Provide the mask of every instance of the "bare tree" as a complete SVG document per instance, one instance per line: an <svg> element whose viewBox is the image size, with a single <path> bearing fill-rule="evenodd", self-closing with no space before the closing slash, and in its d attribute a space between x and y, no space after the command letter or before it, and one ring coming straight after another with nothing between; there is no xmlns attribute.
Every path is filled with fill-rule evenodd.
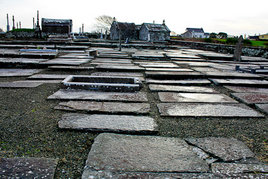
<svg viewBox="0 0 268 179"><path fill-rule="evenodd" d="M95 28L96 26L96 31L98 32L102 31L104 34L106 30L109 34L111 25L115 19L112 17L107 15L103 15L101 16L100 16L95 19L96 21Z"/></svg>

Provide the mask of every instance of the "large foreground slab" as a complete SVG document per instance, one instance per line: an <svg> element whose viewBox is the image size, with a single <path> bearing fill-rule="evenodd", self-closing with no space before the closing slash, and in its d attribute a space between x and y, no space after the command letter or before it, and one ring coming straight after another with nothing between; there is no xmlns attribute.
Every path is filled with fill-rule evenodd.
<svg viewBox="0 0 268 179"><path fill-rule="evenodd" d="M232 91L239 93L246 93L251 92L264 93L268 93L268 88L263 88L249 87L233 86L223 86L226 88Z"/></svg>
<svg viewBox="0 0 268 179"><path fill-rule="evenodd" d="M12 82L0 82L0 88L33 88L37 87L42 84L43 84L43 82L39 82L25 81L16 81Z"/></svg>
<svg viewBox="0 0 268 179"><path fill-rule="evenodd" d="M65 90L61 89L52 95L48 97L48 99L52 99L69 100L76 100L103 101L120 101L139 102L144 102L148 101L146 93L142 92L132 93L126 93L106 92L93 92L85 90Z"/></svg>
<svg viewBox="0 0 268 179"><path fill-rule="evenodd" d="M189 102L208 103L238 103L238 102L227 96L223 94L212 94L194 93L182 93L164 92L159 92L158 94L161 102Z"/></svg>
<svg viewBox="0 0 268 179"><path fill-rule="evenodd" d="M263 115L243 104L204 104L184 103L161 103L157 105L161 116L169 116L190 117L252 117L264 117Z"/></svg>
<svg viewBox="0 0 268 179"><path fill-rule="evenodd" d="M54 108L57 109L71 111L78 111L97 112L116 113L139 113L143 114L145 113L149 113L150 109L150 104L146 103L132 103L112 102L104 102L86 101L71 101L67 102L62 102L56 107Z"/></svg>
<svg viewBox="0 0 268 179"><path fill-rule="evenodd" d="M0 158L0 178L42 178L53 179L56 167L58 161L56 159L36 158Z"/></svg>
<svg viewBox="0 0 268 179"><path fill-rule="evenodd" d="M188 172L205 172L209 170L208 164L197 156L191 149L191 148L184 140L176 138L171 138L151 136L135 136L112 134L100 134L95 140L87 159L86 166L84 173L85 174L87 169L116 171L131 172ZM86 179L85 175L82 176Z"/></svg>
<svg viewBox="0 0 268 179"><path fill-rule="evenodd" d="M37 69L0 69L0 77L21 77L33 75L33 74L41 72L43 70Z"/></svg>
<svg viewBox="0 0 268 179"><path fill-rule="evenodd" d="M157 125L153 118L143 116L139 116L117 115L93 115L74 113L70 113L62 116L62 120L58 122L59 128L70 129L83 130L103 132L103 131L120 132L143 133L152 133L157 131Z"/></svg>

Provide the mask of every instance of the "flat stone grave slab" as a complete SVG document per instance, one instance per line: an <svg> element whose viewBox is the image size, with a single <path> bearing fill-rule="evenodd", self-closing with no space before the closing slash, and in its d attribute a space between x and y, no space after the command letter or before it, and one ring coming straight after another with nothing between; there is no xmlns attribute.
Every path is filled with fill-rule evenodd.
<svg viewBox="0 0 268 179"><path fill-rule="evenodd" d="M144 133L153 133L157 132L157 125L153 118L144 116L140 116L118 115L106 115L100 114L102 115L94 114L93 115L74 113L70 113L68 114L64 114L61 119L58 123L59 128L64 129L68 129L83 130L92 131L105 132L103 131L115 132Z"/></svg>
<svg viewBox="0 0 268 179"><path fill-rule="evenodd" d="M255 104L256 108L265 113L268 114L268 104Z"/></svg>
<svg viewBox="0 0 268 179"><path fill-rule="evenodd" d="M220 60L218 59L225 60L232 60L234 59L233 55L226 54L222 54L213 52L206 53L202 52L204 53L199 53L198 55L204 58L212 60Z"/></svg>
<svg viewBox="0 0 268 179"><path fill-rule="evenodd" d="M244 173L261 173L266 174L266 177L268 177L268 165L262 164L250 164L232 163L214 163L211 165L212 171L213 173L217 173L226 174L231 173L235 174ZM264 175L263 176L264 178Z"/></svg>
<svg viewBox="0 0 268 179"><path fill-rule="evenodd" d="M193 72L193 70L184 68L146 68L146 71L163 71L178 72Z"/></svg>
<svg viewBox="0 0 268 179"><path fill-rule="evenodd" d="M224 161L237 161L244 158L250 158L255 156L253 152L242 142L234 138L213 137L208 137L206 138L194 138L186 139L187 142L200 148L206 152L207 152L214 155L214 156L218 157Z"/></svg>
<svg viewBox="0 0 268 179"><path fill-rule="evenodd" d="M100 63L92 62L89 64L93 65L102 66L123 66L124 67L125 66L129 66L134 67L136 66L132 63Z"/></svg>
<svg viewBox="0 0 268 179"><path fill-rule="evenodd" d="M257 62L265 62L266 61L267 63L268 60L266 58L260 57L253 57L245 56L241 56L242 61Z"/></svg>
<svg viewBox="0 0 268 179"><path fill-rule="evenodd" d="M75 58L77 59L61 58L57 58L55 59L49 60L45 62L40 62L40 64L45 65L61 65L74 66L78 66L83 64L88 63L92 60L90 59L81 59Z"/></svg>
<svg viewBox="0 0 268 179"><path fill-rule="evenodd" d="M222 72L220 71L214 72L208 71L210 72L201 72L204 74L209 78L238 78L243 79L241 78L248 79L260 79L261 77L259 75L247 73L231 72Z"/></svg>
<svg viewBox="0 0 268 179"><path fill-rule="evenodd" d="M176 78L198 78L204 76L201 73L197 72L159 72L153 71L155 72L145 72L146 77L157 78L173 78L171 77Z"/></svg>
<svg viewBox="0 0 268 179"><path fill-rule="evenodd" d="M33 80L62 80L69 76L70 75L66 75L50 74L35 74L37 75L33 75L29 77L28 78L28 79Z"/></svg>
<svg viewBox="0 0 268 179"><path fill-rule="evenodd" d="M230 118L239 117L245 118L244 117L256 118L254 117L263 117L265 116L247 106L243 104L214 104L182 103L161 103L157 105L161 116L167 116L188 117L226 117Z"/></svg>
<svg viewBox="0 0 268 179"><path fill-rule="evenodd" d="M22 58L0 58L0 63L15 64L40 64L38 63L46 61L49 59L38 59Z"/></svg>
<svg viewBox="0 0 268 179"><path fill-rule="evenodd" d="M146 79L146 83L149 84L164 84L181 85L208 85L212 83L208 80L204 79L194 79L178 80L160 80L150 79Z"/></svg>
<svg viewBox="0 0 268 179"><path fill-rule="evenodd" d="M212 94L194 93L183 93L165 92L158 92L159 98L161 102L187 102L206 103L238 103L238 102L227 96L223 94Z"/></svg>
<svg viewBox="0 0 268 179"><path fill-rule="evenodd" d="M50 84L55 84L60 83L63 81L61 80L26 80L24 81L14 81L17 82L22 82L35 83L39 83L37 82L41 83Z"/></svg>
<svg viewBox="0 0 268 179"><path fill-rule="evenodd" d="M73 66L48 66L48 69L57 70L61 70L72 71L70 70L79 71L88 71L93 70L96 68L92 66L88 67Z"/></svg>
<svg viewBox="0 0 268 179"><path fill-rule="evenodd" d="M148 64L144 63L146 64L140 64L140 66L147 68L159 68L157 67L162 68L178 68L178 65L171 63L146 63Z"/></svg>
<svg viewBox="0 0 268 179"><path fill-rule="evenodd" d="M216 69L211 67L193 67L190 69L192 69L198 72L218 72L220 71Z"/></svg>
<svg viewBox="0 0 268 179"><path fill-rule="evenodd" d="M139 78L140 81L145 81L145 80L142 73L128 72L97 72L90 74L93 76L118 76L131 77L135 77Z"/></svg>
<svg viewBox="0 0 268 179"><path fill-rule="evenodd" d="M54 108L57 109L58 109L70 111L78 111L97 112L117 113L131 113L144 114L149 113L150 109L150 104L146 103L133 103L105 102L99 102L91 101L93 102L85 101L70 101L68 102L64 102L58 103L60 104Z"/></svg>
<svg viewBox="0 0 268 179"><path fill-rule="evenodd" d="M156 92L154 91L161 92L159 91L168 92L181 92L202 93L220 93L216 91L213 88L207 87L188 86L182 86L166 85L158 85L152 84L148 86L150 90Z"/></svg>
<svg viewBox="0 0 268 179"><path fill-rule="evenodd" d="M232 93L231 95L236 98L247 104L265 103L268 103L268 93Z"/></svg>
<svg viewBox="0 0 268 179"><path fill-rule="evenodd" d="M193 67L212 67L210 66L214 63L206 62L197 62L183 61L176 61L173 63L176 63L178 65L185 65Z"/></svg>
<svg viewBox="0 0 268 179"><path fill-rule="evenodd" d="M0 69L0 77L21 77L33 75L33 74L41 72L43 70L37 69Z"/></svg>
<svg viewBox="0 0 268 179"><path fill-rule="evenodd" d="M200 57L193 55L181 54L167 53L167 55L166 53L167 57L171 58L175 58L190 59L200 59Z"/></svg>
<svg viewBox="0 0 268 179"><path fill-rule="evenodd" d="M256 93L254 92L259 93L268 93L268 88L261 88L249 87L233 86L223 86L226 88L234 92L241 93L246 93L251 92Z"/></svg>
<svg viewBox="0 0 268 179"><path fill-rule="evenodd" d="M217 85L228 85L241 86L245 86L262 87L268 87L268 81L264 80L256 80L240 79L211 79L211 81Z"/></svg>
<svg viewBox="0 0 268 179"><path fill-rule="evenodd" d="M13 82L0 82L0 88L34 88L39 86L43 84L43 82L39 82L25 81L15 81Z"/></svg>
<svg viewBox="0 0 268 179"><path fill-rule="evenodd" d="M132 66L128 65L124 66L120 65L112 65L114 66L108 65L98 65L96 68L96 69L101 70L116 71L120 70L121 71L144 71L145 69L138 66L130 65Z"/></svg>
<svg viewBox="0 0 268 179"><path fill-rule="evenodd" d="M100 134L95 140L89 153L84 172L83 178L86 178L85 174L88 169L92 170L104 170L114 172L199 172L207 172L209 168L207 163L201 159L192 151L190 146L183 140L178 138L173 138L153 136L140 136L112 134Z"/></svg>
<svg viewBox="0 0 268 179"><path fill-rule="evenodd" d="M230 173L226 174L214 173L164 173L158 172L160 173L154 172L156 173L150 172L115 172L100 170L96 170L86 167L82 176L82 179L95 178L111 178L126 179L124 178L133 179L149 179L153 178L160 179L198 179L210 179L237 178L259 178L263 179L267 178L268 174L261 174L255 173L257 174L248 173L244 173L234 174Z"/></svg>
<svg viewBox="0 0 268 179"><path fill-rule="evenodd" d="M54 159L42 158L0 158L0 178L42 178L53 179L56 167L58 160Z"/></svg>
<svg viewBox="0 0 268 179"><path fill-rule="evenodd" d="M67 90L61 89L52 95L47 98L50 99L69 100L79 100L98 101L120 101L139 102L146 102L148 101L147 96L145 92L128 93L110 92L93 92L86 90Z"/></svg>

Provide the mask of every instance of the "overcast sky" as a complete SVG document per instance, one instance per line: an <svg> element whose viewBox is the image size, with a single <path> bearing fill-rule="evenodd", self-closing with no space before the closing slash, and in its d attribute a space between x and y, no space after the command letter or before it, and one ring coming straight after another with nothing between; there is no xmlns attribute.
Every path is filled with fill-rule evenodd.
<svg viewBox="0 0 268 179"><path fill-rule="evenodd" d="M11 17L15 15L15 21L21 21L23 28L32 28L32 18L36 16L36 11L40 10L40 18L73 19L73 31L77 33L83 22L85 25L85 31L92 31L95 22L95 18L101 15L108 15L117 18L118 21L127 22L132 22L139 24L146 22L151 22L162 23L164 18L169 29L179 34L184 32L187 27L198 28L203 27L204 31L209 32L225 32L231 35L251 35L268 33L268 0L256 0L252 1L238 0L165 0L158 1L154 0L71 0L0 0L0 28L6 31L6 14L9 14L10 20L10 25L12 24Z"/></svg>

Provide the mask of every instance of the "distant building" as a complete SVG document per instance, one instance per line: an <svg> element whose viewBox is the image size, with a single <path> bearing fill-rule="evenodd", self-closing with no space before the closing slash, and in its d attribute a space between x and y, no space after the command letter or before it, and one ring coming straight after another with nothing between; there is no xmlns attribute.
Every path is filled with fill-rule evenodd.
<svg viewBox="0 0 268 179"><path fill-rule="evenodd" d="M259 36L255 36L257 35L253 36L248 36L248 39L251 40L259 40Z"/></svg>
<svg viewBox="0 0 268 179"><path fill-rule="evenodd" d="M169 28L165 25L165 21L163 21L163 24L145 23L142 24L139 33L139 38L140 40L149 41L153 41L151 42L158 41L163 41L170 40L170 32Z"/></svg>
<svg viewBox="0 0 268 179"><path fill-rule="evenodd" d="M50 34L70 34L72 31L72 20L70 19L52 19L42 18L42 32Z"/></svg>
<svg viewBox="0 0 268 179"><path fill-rule="evenodd" d="M259 40L268 40L268 33L266 34L264 34L259 36Z"/></svg>
<svg viewBox="0 0 268 179"><path fill-rule="evenodd" d="M204 28L186 28L186 32L180 35L184 38L209 38L209 33L205 33L203 29Z"/></svg>
<svg viewBox="0 0 268 179"><path fill-rule="evenodd" d="M112 25L111 23L110 34L110 38L113 40L119 40L119 36L121 35L121 39L123 40L128 39L130 40L137 39L137 35L136 26L134 23L121 22L113 21Z"/></svg>

